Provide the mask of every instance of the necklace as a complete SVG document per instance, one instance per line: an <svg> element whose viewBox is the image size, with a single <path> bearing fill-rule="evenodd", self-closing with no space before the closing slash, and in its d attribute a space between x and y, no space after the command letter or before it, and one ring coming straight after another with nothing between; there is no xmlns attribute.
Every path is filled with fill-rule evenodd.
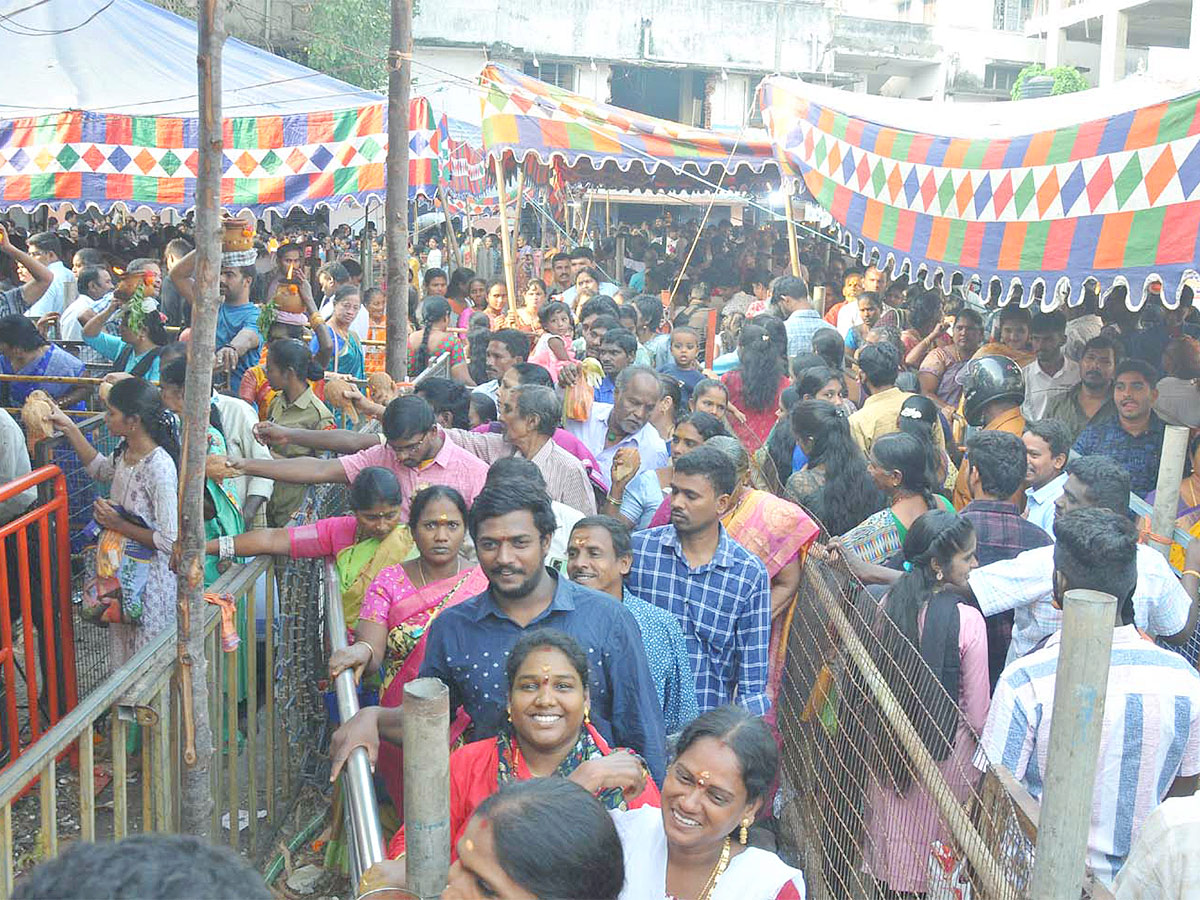
<svg viewBox="0 0 1200 900"><path fill-rule="evenodd" d="M731 839L728 835L724 841L721 856L696 900L708 900L715 889L717 882L728 866L731 853Z"/></svg>
<svg viewBox="0 0 1200 900"><path fill-rule="evenodd" d="M424 588L428 583L427 575L424 569L422 559L418 556L417 560L418 566L418 572L421 578L421 583L420 587ZM456 557L456 567L453 575L457 575L461 568L461 557Z"/></svg>

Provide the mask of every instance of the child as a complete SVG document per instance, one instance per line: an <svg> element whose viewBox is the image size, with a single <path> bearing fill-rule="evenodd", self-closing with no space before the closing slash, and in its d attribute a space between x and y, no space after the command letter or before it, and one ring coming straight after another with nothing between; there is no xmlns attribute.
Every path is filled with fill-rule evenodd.
<svg viewBox="0 0 1200 900"><path fill-rule="evenodd" d="M688 325L679 325L672 329L670 347L672 362L662 368L661 373L677 380L683 385L683 403L685 407L690 401L691 391L705 376L698 362L701 338L698 330Z"/></svg>
<svg viewBox="0 0 1200 900"><path fill-rule="evenodd" d="M560 370L565 366L573 364L577 361L572 348L573 328L569 307L561 301L550 301L542 306L538 314L542 326L544 330L528 359L529 362L542 366L548 371L556 384Z"/></svg>
<svg viewBox="0 0 1200 900"><path fill-rule="evenodd" d="M855 357L859 349L865 345L867 333L878 323L883 311L883 305L880 296L876 292L864 291L859 293L855 299L862 322L853 326L847 334L845 339L846 349Z"/></svg>

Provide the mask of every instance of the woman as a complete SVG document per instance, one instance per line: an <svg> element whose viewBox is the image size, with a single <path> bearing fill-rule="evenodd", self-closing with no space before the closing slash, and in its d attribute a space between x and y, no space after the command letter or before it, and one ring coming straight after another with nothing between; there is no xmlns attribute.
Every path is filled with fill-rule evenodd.
<svg viewBox="0 0 1200 900"><path fill-rule="evenodd" d="M942 303L939 294L932 292L917 294L908 304L908 313L909 327L904 329L901 333L904 355L904 366L915 370L929 350L949 343L950 339L943 329L938 327L942 322ZM920 353L913 353L919 345L923 345Z"/></svg>
<svg viewBox="0 0 1200 900"><path fill-rule="evenodd" d="M276 392L268 407L266 420L282 426L321 430L334 428L334 415L313 392L310 381L318 379L322 373L318 371L307 348L298 341L287 339L274 341L269 346L265 369L269 386ZM283 526L299 510L305 494L305 485L276 482L266 508L267 522L273 527ZM271 448L272 456L287 458L315 455L310 449L287 444Z"/></svg>
<svg viewBox="0 0 1200 900"><path fill-rule="evenodd" d="M808 511L823 525L829 535L842 534L884 506L885 498L868 473L866 460L850 432L848 417L843 409L825 401L811 399L800 401L791 413L791 426L796 442L807 457L804 467L787 479L785 497Z"/></svg>
<svg viewBox="0 0 1200 900"><path fill-rule="evenodd" d="M912 435L897 432L877 438L871 449L868 472L876 485L887 497L888 505L842 535L839 544L868 562L881 565L899 552L913 522L930 510L942 509L953 511L950 501L934 491L935 485L930 456L924 444Z"/></svg>
<svg viewBox="0 0 1200 900"><path fill-rule="evenodd" d="M633 530L640 530L653 526L655 520L662 507L666 507L666 518L669 519L669 492L673 466L668 466L661 469L638 473L635 466L626 481L614 481L601 510L604 514L617 515ZM687 416L676 425L670 450L672 462L684 454L702 445L708 438L728 434L720 421L707 413L697 412Z"/></svg>
<svg viewBox="0 0 1200 900"><path fill-rule="evenodd" d="M934 436L940 432L942 426L937 406L931 399L922 395L916 395L906 399L902 405L898 417L898 426L900 431L912 435L928 445L926 451L929 455L935 476L935 482L948 492L952 492L958 477L958 470L945 449L936 445Z"/></svg>
<svg viewBox="0 0 1200 900"><path fill-rule="evenodd" d="M743 327L738 343L739 368L725 374L721 379L729 391L731 425L734 433L750 451L755 451L765 443L776 420L780 394L788 385L785 362L766 328L751 322Z"/></svg>
<svg viewBox="0 0 1200 900"><path fill-rule="evenodd" d="M122 300L114 292L108 305L84 325L82 332L85 343L105 358L113 361L113 371L128 373L155 383L159 380L159 355L170 339L164 327L157 299L147 296ZM105 323L124 306L118 338L103 331Z"/></svg>
<svg viewBox="0 0 1200 900"><path fill-rule="evenodd" d="M1196 539L1200 534L1200 432L1191 437L1189 444L1184 478L1181 483L1179 493L1175 528L1184 531ZM1185 548L1173 542L1170 549L1169 562L1179 572L1187 568L1185 561ZM1153 490L1145 499L1153 507L1158 490Z"/></svg>
<svg viewBox="0 0 1200 900"><path fill-rule="evenodd" d="M357 476L349 492L350 515L322 519L307 525L253 530L235 537L207 541L206 554L217 554L222 559L270 554L298 559L305 558L334 557L348 628L355 629L366 590L379 572L411 557L414 551L411 534L401 515L402 498L401 489L394 473L381 467L367 467Z"/></svg>
<svg viewBox="0 0 1200 900"><path fill-rule="evenodd" d="M473 314L485 311L487 307L487 301L488 281L481 277L472 277L467 284L467 302L457 319L457 325L461 330L469 327L470 319Z"/></svg>
<svg viewBox="0 0 1200 900"><path fill-rule="evenodd" d="M410 334L408 338L408 348L411 361L409 370L412 377L420 373L444 353L449 353L449 368L451 377L460 383L472 384L467 369L465 349L459 336L449 330L449 323L452 312L449 302L443 297L434 296L426 299L420 307L422 329Z"/></svg>
<svg viewBox="0 0 1200 900"><path fill-rule="evenodd" d="M42 390L55 399L61 408L82 408L82 403L92 391L92 386L52 382L39 382L33 379L42 376L75 378L82 375L85 367L83 362L60 347L46 341L38 331L33 321L24 315L16 314L0 318L0 373L30 378L28 382L4 383L0 396L7 395L2 405L17 407L22 406L32 390Z"/></svg>
<svg viewBox="0 0 1200 900"><path fill-rule="evenodd" d="M808 548L818 536L819 527L799 506L764 491L752 488L750 482L750 459L745 449L734 437L716 436L706 442L723 452L733 463L738 474L738 481L729 503L729 510L720 520L732 538L763 561L770 579L771 615L772 625L769 646L769 666L767 689L772 705L765 718L774 728L776 720L776 706L782 680L788 634L801 580L801 572Z"/></svg>
<svg viewBox="0 0 1200 900"><path fill-rule="evenodd" d="M507 327L507 323L509 312L506 282L502 279L497 279L488 284L485 301L485 312L488 318L489 328L494 331Z"/></svg>
<svg viewBox="0 0 1200 900"><path fill-rule="evenodd" d="M465 266L454 269L449 278L445 297L451 306L452 316L456 323L463 312L473 306L469 297L469 285L475 278L474 270ZM468 241L466 246L470 246Z"/></svg>
<svg viewBox="0 0 1200 900"><path fill-rule="evenodd" d="M589 721L589 656L573 637L551 628L538 628L524 634L515 644L504 664L508 687L509 727L494 737L470 743L452 752L450 759L450 816L452 861L465 828L478 804L510 782L550 776L568 778L586 788L611 810L658 806L659 793L640 758L630 750L611 749ZM388 847L388 858L396 859L405 853L405 831L402 825Z"/></svg>
<svg viewBox="0 0 1200 900"><path fill-rule="evenodd" d="M875 662L935 761L947 786L960 804L965 801L978 775L971 762L989 707L988 650L984 618L968 601L967 575L975 566L976 538L971 523L950 511L930 511L913 522L903 543L905 572L888 593L877 629L881 634ZM931 842L950 839L938 807L927 790L914 784L909 766L894 755L876 765L867 765L869 780L864 809L867 839L863 841L863 868L892 892L923 894L927 891ZM877 746L895 739L882 732L873 743Z"/></svg>
<svg viewBox="0 0 1200 900"><path fill-rule="evenodd" d="M177 504L179 447L172 414L164 407L159 389L141 378L131 376L114 384L106 402L105 422L110 434L121 440L111 457L99 453L66 414L56 409L49 419L65 436L89 474L96 480L112 482L108 499L97 499L93 506L94 521L100 528L118 533L124 540L124 560L121 565L121 610L141 610L135 625L120 620L109 625L111 669L116 670L160 632L176 627L176 578L169 565L177 533ZM145 570L130 578L138 555L146 562ZM128 584L138 584L135 595L126 594Z"/></svg>
<svg viewBox="0 0 1200 900"><path fill-rule="evenodd" d="M430 623L440 612L486 590L488 582L478 565L467 565L461 555L467 524L467 505L455 489L434 484L414 494L409 513L408 528L419 555L414 559L381 569L366 592L355 631L355 643L332 654L329 663L331 679L347 668L354 669L356 679L383 669L380 706L400 706L405 684L416 677L424 656L424 642ZM384 778L396 808L403 810L400 752L394 745L382 744L378 770ZM452 740L461 735L466 723L454 721Z"/></svg>
<svg viewBox="0 0 1200 900"><path fill-rule="evenodd" d="M542 330L539 314L540 309L547 297L547 289L545 284L541 279L533 278L528 283L523 293L523 304L516 310L515 321L511 326L538 336Z"/></svg>
<svg viewBox="0 0 1200 900"><path fill-rule="evenodd" d="M344 285L336 290L333 301L333 311L328 324L331 330L333 339L333 357L331 361L331 371L362 380L365 376L363 347L357 335L351 330L351 326L358 314L361 306L359 289L352 285ZM316 353L321 347L315 334L310 344L310 351Z"/></svg>
<svg viewBox="0 0 1200 900"><path fill-rule="evenodd" d="M805 895L803 875L771 852L747 845L748 830L769 800L768 791L776 776L780 754L767 724L740 707L725 705L701 715L683 730L662 788L661 810L646 808L612 812L624 850L626 881L620 900L801 900Z"/></svg>
<svg viewBox="0 0 1200 900"><path fill-rule="evenodd" d="M365 292L363 301L369 316L367 332L367 340L371 342L386 342L386 295L383 290L377 287L371 287ZM386 351L386 346L373 344L364 348L364 371L368 373L384 371Z"/></svg>
<svg viewBox="0 0 1200 900"><path fill-rule="evenodd" d="M651 415L650 422L670 449L675 426L686 407L683 402L683 384L672 376L660 373L658 377L661 387L662 394Z"/></svg>

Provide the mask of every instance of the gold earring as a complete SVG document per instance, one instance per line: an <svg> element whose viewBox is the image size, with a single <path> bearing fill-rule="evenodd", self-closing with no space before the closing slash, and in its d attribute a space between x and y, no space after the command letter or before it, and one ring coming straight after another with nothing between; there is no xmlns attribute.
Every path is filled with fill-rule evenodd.
<svg viewBox="0 0 1200 900"><path fill-rule="evenodd" d="M739 834L739 843L744 846L747 842L748 838L748 828L751 821L749 818L744 818L741 822Z"/></svg>
<svg viewBox="0 0 1200 900"><path fill-rule="evenodd" d="M506 708L506 715L508 723L511 725L512 721L511 714L511 707Z"/></svg>
<svg viewBox="0 0 1200 900"><path fill-rule="evenodd" d="M590 707L585 707L584 718L584 723L590 725Z"/></svg>

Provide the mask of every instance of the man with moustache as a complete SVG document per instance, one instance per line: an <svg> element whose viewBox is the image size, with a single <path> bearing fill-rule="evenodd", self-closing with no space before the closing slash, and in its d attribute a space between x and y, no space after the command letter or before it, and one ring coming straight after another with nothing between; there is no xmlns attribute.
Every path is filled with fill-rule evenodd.
<svg viewBox="0 0 1200 900"><path fill-rule="evenodd" d="M218 311L214 371L220 373L231 373L230 382L237 386L246 370L258 362L262 337L257 325L260 309L250 302L250 289L257 274L255 264L256 251L223 251L219 280L219 291L222 302ZM193 249L169 271L170 281L188 305L194 307L196 296L194 272L196 256Z"/></svg>
<svg viewBox="0 0 1200 900"><path fill-rule="evenodd" d="M1113 401L1113 382L1119 351L1117 343L1105 334L1086 341L1079 362L1080 382L1068 391L1060 394L1047 404L1043 418L1059 420L1067 427L1072 445L1088 425L1106 421L1116 416L1116 407Z"/></svg>
<svg viewBox="0 0 1200 900"><path fill-rule="evenodd" d="M624 460L631 458L631 451L637 451L638 472L666 467L670 462L665 442L649 420L661 396L661 383L655 370L642 366L628 366L615 377L614 403L594 403L588 421L569 420L567 430L580 439L595 458L606 487L611 484L612 468L619 451L628 448L622 456Z"/></svg>

